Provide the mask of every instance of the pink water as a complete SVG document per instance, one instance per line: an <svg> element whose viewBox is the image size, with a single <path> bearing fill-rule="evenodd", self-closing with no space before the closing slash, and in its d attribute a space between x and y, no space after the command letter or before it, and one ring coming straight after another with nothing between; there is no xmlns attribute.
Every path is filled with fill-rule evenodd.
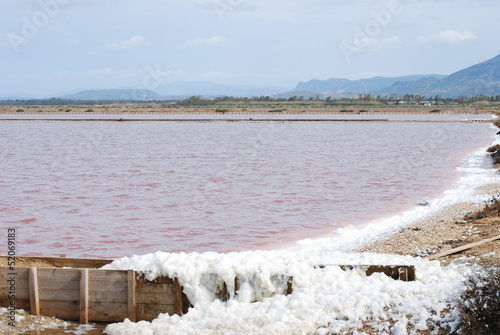
<svg viewBox="0 0 500 335"><path fill-rule="evenodd" d="M438 196L461 176L455 168L464 164L468 155L491 142L495 131L487 124L474 123L364 122L349 123L263 122L250 123L216 122L124 122L5 122L0 122L0 218L2 227L16 227L18 235L18 254L56 256L66 253L73 257L113 257L161 251L214 251L221 252L276 247L299 239L327 234L342 226L360 224L414 207L416 203Z"/></svg>

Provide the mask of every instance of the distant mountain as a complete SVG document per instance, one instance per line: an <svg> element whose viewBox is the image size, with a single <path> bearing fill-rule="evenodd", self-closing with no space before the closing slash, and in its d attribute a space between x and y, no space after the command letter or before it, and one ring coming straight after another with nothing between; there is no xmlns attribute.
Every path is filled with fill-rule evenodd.
<svg viewBox="0 0 500 335"><path fill-rule="evenodd" d="M227 96L250 97L264 95L272 95L290 89L285 87L259 86L244 86L219 84L208 82L194 82L181 81L159 85L155 90L167 96L191 96L195 95L210 96Z"/></svg>
<svg viewBox="0 0 500 335"><path fill-rule="evenodd" d="M439 80L439 78L425 78L425 80L419 80L407 83L402 82L398 82L391 86L378 92L378 93L385 94L395 93L399 95L410 94L419 94L428 96L435 95L439 95L443 97L453 97L482 95L493 96L500 95L500 55L491 59L459 71Z"/></svg>
<svg viewBox="0 0 500 335"><path fill-rule="evenodd" d="M0 95L0 100L18 100L33 99L33 96L27 94L25 95Z"/></svg>
<svg viewBox="0 0 500 335"><path fill-rule="evenodd" d="M332 94L345 92L352 93L366 93L378 91L385 89L398 82L410 82L431 76L440 79L446 77L441 75L409 75L411 76L391 77L375 77L367 79L351 80L340 78L335 78L324 80L320 80L314 79L307 82L300 82L292 92L297 91L304 91L327 94L331 93Z"/></svg>
<svg viewBox="0 0 500 335"><path fill-rule="evenodd" d="M89 90L80 92L75 94L67 95L58 97L62 99L77 100L156 100L165 99L165 97L157 93L150 90L144 89L105 89L103 90Z"/></svg>
<svg viewBox="0 0 500 335"><path fill-rule="evenodd" d="M408 94L421 95L429 89L433 85L440 82L440 80L433 76L430 76L413 81L409 81L405 82L399 81L395 83L391 86L387 88L377 92L375 92L382 95L387 94L397 94L401 96Z"/></svg>

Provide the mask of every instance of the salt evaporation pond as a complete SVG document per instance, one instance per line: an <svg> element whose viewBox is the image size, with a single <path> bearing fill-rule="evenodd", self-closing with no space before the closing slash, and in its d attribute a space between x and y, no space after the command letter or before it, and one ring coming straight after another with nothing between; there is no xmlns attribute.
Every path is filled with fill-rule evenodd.
<svg viewBox="0 0 500 335"><path fill-rule="evenodd" d="M221 252L276 248L304 238L322 236L342 227L354 227L413 208L417 203L438 197L463 175L456 168L465 164L468 156L491 142L495 131L489 124L474 123L364 122L345 123L269 122L181 122L20 122L1 122L0 211L4 225L17 227L20 240L20 253L32 255L51 255L68 254L75 257L117 257L159 251L214 251ZM477 115L450 115L451 119L479 118Z"/></svg>
<svg viewBox="0 0 500 335"><path fill-rule="evenodd" d="M486 158L485 147L500 141L492 125L477 123L364 122L360 123L279 123L275 122L239 123L197 123L143 122L125 123L33 122L0 122L1 155L0 180L2 225L18 227L19 253L51 255L68 252L73 256L121 256L154 252L145 255L119 258L106 268L133 269L152 280L161 274L178 278L193 307L183 316L161 314L152 322L122 322L106 327L107 334L362 334L361 327L368 324L376 334L415 334L438 326L455 331L460 315L455 307L464 288L464 279L477 269L461 265L441 266L439 262L404 256L348 252L353 248L424 217L451 204L464 201L480 202L486 199L479 190L481 186L499 182L499 177ZM417 278L415 282L401 282L380 274L368 276L359 271L341 271L339 264L415 265ZM224 280L232 291L235 277L239 277L240 287L227 303L215 298L216 287ZM285 297L276 277L293 276L293 293ZM415 203L429 199L429 206L415 208ZM307 236L315 237L291 243Z"/></svg>

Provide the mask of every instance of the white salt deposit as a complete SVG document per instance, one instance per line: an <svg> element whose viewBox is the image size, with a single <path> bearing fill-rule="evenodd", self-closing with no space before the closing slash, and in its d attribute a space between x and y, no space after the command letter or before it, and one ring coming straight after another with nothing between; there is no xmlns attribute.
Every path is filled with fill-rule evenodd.
<svg viewBox="0 0 500 335"><path fill-rule="evenodd" d="M380 255L364 253L360 254L327 251L317 254L311 254L299 248L290 251L247 252L224 254L207 253L203 254L181 254L159 253L116 260L109 268L131 268L143 272L151 279L161 274L179 278L184 290L194 307L181 317L161 315L151 323L143 321L136 323L128 321L107 326L106 331L110 334L272 334L337 333L341 331L352 331L362 326L363 321L375 322L382 330L391 331L395 334L405 334L408 322L414 330L425 330L429 319L452 327L456 318L454 310L447 311L450 302L458 298L463 289L463 280L469 270L455 266L443 268L437 260L432 262L406 256ZM398 281L381 274L374 274L368 277L361 271L344 271L334 264L400 264L415 265L417 281L413 282ZM242 283L252 278L252 285L241 285L239 292L226 303L217 300L214 294L218 280L233 283L236 275ZM271 295L280 289L270 280L275 274L293 276L293 294L286 296L281 294ZM322 269L313 267L321 264L330 265Z"/></svg>
<svg viewBox="0 0 500 335"><path fill-rule="evenodd" d="M473 268L460 265L441 266L439 262L404 256L348 252L353 249L395 230L427 217L447 206L462 202L481 202L486 198L477 190L500 179L494 170L482 166L486 154L483 148L470 157L466 166L460 169L465 175L452 190L445 192L440 198L431 200L428 206L419 207L391 218L370 223L359 229L342 228L327 238L301 240L291 249L270 251L252 251L222 254L213 252L201 253L158 253L119 259L105 267L111 269L133 269L144 274L147 279L153 279L161 275L178 278L193 307L183 316L162 314L152 322L125 322L110 325L105 329L108 334L332 334L340 333L361 334L360 328L367 323L380 334L405 334L430 329L434 324L455 330L458 319L458 312L454 307L464 288L464 279L473 272ZM398 281L381 274L366 275L360 271L344 271L338 266L343 264L356 265L415 265L417 281L411 282ZM217 300L215 293L223 282L227 283L229 292L234 291L234 280L237 276L240 281L240 288L227 303ZM283 295L285 282L278 279L293 276L293 294ZM317 265L327 265L323 269Z"/></svg>

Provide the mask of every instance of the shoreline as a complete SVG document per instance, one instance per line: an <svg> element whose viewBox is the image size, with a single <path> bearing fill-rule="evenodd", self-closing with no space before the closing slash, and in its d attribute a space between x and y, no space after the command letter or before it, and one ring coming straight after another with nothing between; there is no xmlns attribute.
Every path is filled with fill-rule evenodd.
<svg viewBox="0 0 500 335"><path fill-rule="evenodd" d="M387 235L360 248L347 252L404 255L424 258L428 255L438 252L485 239L492 236L500 234L500 214L465 223L463 219L465 215L476 212L482 209L485 205L474 203L460 203L441 210L427 218L406 226L399 231ZM16 330L28 335L34 335L43 332L47 334L59 334L63 332L82 332L93 335L104 333L105 325L92 323L88 325L84 325L77 322L68 322L60 319L43 316L32 316L29 312L18 310L16 314L20 317ZM487 267L500 266L500 241L496 241L456 254L438 260L442 266L446 266L453 262L457 262L472 265L481 265ZM481 188L482 194L492 197L500 193L500 182ZM23 266L45 266L50 267L50 265L36 262L30 263L28 256L23 261ZM0 331L8 331L7 325L0 321ZM0 308L0 316L5 310Z"/></svg>
<svg viewBox="0 0 500 335"><path fill-rule="evenodd" d="M445 208L424 219L408 225L398 231L394 232L354 250L354 252L365 252L387 254L409 255L413 257L426 257L444 251L500 235L500 215L494 215L470 222L463 217L477 212L484 208L486 204L470 203L459 203ZM485 245L439 259L445 265L458 260L471 261L467 258L476 257L476 263L491 265L500 265L500 241L494 241ZM500 182L482 188L482 194L491 198L500 193Z"/></svg>

